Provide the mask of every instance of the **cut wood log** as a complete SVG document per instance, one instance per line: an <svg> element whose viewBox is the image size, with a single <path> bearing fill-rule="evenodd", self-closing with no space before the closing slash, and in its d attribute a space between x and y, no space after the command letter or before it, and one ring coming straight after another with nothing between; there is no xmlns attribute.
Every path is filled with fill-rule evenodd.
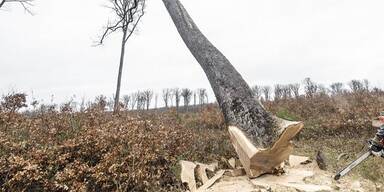
<svg viewBox="0 0 384 192"><path fill-rule="evenodd" d="M270 172L277 166L287 159L293 148L289 141L303 128L302 122L289 122L274 118L272 114L265 110L261 103L257 100L249 86L228 60L201 32L187 12L179 0L162 0L169 13L180 35L192 54L203 69L210 83L226 122L231 136L231 140L248 175L252 177L256 177L263 173Z"/></svg>
<svg viewBox="0 0 384 192"><path fill-rule="evenodd" d="M237 127L233 126L229 126L228 130L229 130L231 141L248 176L252 178L257 177L265 173L269 173L273 172L276 168L280 166L282 162L289 159L289 155L292 153L293 147L290 141L303 127L303 123L299 122L291 122L276 118L277 122L279 122L279 127L282 127L281 134L280 138L276 141L272 147L268 148L259 148L253 145L241 130Z"/></svg>

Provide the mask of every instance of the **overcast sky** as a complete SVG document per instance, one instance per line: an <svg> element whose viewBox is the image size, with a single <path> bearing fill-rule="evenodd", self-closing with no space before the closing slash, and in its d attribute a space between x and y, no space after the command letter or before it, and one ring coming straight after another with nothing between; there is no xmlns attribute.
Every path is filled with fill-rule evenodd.
<svg viewBox="0 0 384 192"><path fill-rule="evenodd" d="M306 77L311 77L314 81L326 84L337 81L346 82L352 79L369 79L375 86L384 87L381 81L384 71L384 1L380 0L223 0L181 0L199 27L215 46L222 51L249 84L270 85L278 83L291 83L300 82ZM6 4L0 12L0 95L12 91L23 91L37 98L47 101L53 93L56 102L68 101L74 93L77 98L92 98L100 94L110 95L114 94L118 67L121 33L109 37L104 46L92 47L93 43L97 41L104 25L113 18L109 10L103 7L108 0L37 0L33 8L34 16L25 13L19 5ZM147 0L147 9L137 33L128 41L122 83L122 95L141 89L153 89L157 91L167 87L210 88L209 84L203 71L189 52L179 36L161 0Z"/></svg>

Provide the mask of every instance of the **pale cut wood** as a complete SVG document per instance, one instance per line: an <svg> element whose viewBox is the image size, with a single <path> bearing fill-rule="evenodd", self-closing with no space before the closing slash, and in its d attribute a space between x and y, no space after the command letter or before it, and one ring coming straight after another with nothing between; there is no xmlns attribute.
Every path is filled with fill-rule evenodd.
<svg viewBox="0 0 384 192"><path fill-rule="evenodd" d="M197 164L196 171L197 169L197 174L198 180L199 178L202 182L204 184L208 182L209 178L208 178L206 170L208 170L212 172L213 172L217 169L218 165L219 164L215 163L208 165L196 162L195 163Z"/></svg>
<svg viewBox="0 0 384 192"><path fill-rule="evenodd" d="M305 164L309 164L311 161L309 157L302 156L290 155L289 157L288 166L291 167L295 167Z"/></svg>
<svg viewBox="0 0 384 192"><path fill-rule="evenodd" d="M197 165L197 178L204 184L209 180L206 172L206 168L199 165Z"/></svg>
<svg viewBox="0 0 384 192"><path fill-rule="evenodd" d="M225 171L226 170L221 170L217 172L215 176L214 176L210 179L203 185L196 191L198 192L204 192L210 187L224 175Z"/></svg>
<svg viewBox="0 0 384 192"><path fill-rule="evenodd" d="M228 161L228 163L232 169L235 169L236 167L236 159L232 158L231 157Z"/></svg>
<svg viewBox="0 0 384 192"><path fill-rule="evenodd" d="M195 169L197 165L195 163L187 161L180 161L181 168L181 172L180 175L182 183L187 183L188 185L188 187L191 192L195 192L197 189L195 177Z"/></svg>
<svg viewBox="0 0 384 192"><path fill-rule="evenodd" d="M289 159L289 155L293 152L293 147L290 140L300 132L304 125L302 122L295 122L287 121L282 119L276 118L278 125L280 128L280 137L274 143L271 147L267 148L260 148L252 144L251 142L245 135L240 128L233 126L229 126L228 128L230 135L231 141L247 174L250 178L254 178L259 176L265 173L270 173L280 166L284 161Z"/></svg>

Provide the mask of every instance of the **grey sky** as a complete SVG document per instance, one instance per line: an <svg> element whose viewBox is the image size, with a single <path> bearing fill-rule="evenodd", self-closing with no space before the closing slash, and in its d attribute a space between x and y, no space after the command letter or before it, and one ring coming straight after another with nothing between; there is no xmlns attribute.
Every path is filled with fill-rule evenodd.
<svg viewBox="0 0 384 192"><path fill-rule="evenodd" d="M384 25L382 24L384 1L376 0L243 0L181 0L203 32L228 58L249 84L268 84L301 82L306 76L325 84L337 81L345 82L350 80L367 78L376 86L384 87L381 81L384 69ZM110 96L114 93L119 59L120 34L110 37L102 47L91 47L102 31L102 27L111 17L109 10L103 7L108 0L37 0L33 9L35 16L27 15L19 6L8 4L0 12L0 94L4 94L12 90L24 91L37 97L48 100L53 93L57 103L67 100L74 94L79 98L83 97L90 98L100 94ZM122 95L140 89L153 89L160 92L161 88L172 87L209 88L208 82L203 72L181 40L161 0L148 0L146 13L139 27L138 33L130 39L127 46L126 59L122 83Z"/></svg>

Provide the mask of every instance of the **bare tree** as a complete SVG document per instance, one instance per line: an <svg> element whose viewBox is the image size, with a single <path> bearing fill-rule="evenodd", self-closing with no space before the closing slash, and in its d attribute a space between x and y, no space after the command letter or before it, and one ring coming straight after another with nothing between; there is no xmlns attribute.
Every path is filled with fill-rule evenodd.
<svg viewBox="0 0 384 192"><path fill-rule="evenodd" d="M199 105L203 105L205 104L205 100L207 96L207 92L206 89L202 88L200 89L198 89L199 104Z"/></svg>
<svg viewBox="0 0 384 192"><path fill-rule="evenodd" d="M181 92L179 88L174 88L173 90L173 94L175 97L176 110L180 109L179 108L180 101L181 97Z"/></svg>
<svg viewBox="0 0 384 192"><path fill-rule="evenodd" d="M291 90L291 92L295 98L298 98L299 96L300 84L298 83L294 84L290 84L289 86Z"/></svg>
<svg viewBox="0 0 384 192"><path fill-rule="evenodd" d="M256 85L255 85L251 88L254 93L256 98L259 99L260 99L262 91L262 88L260 86Z"/></svg>
<svg viewBox="0 0 384 192"><path fill-rule="evenodd" d="M143 94L145 98L146 108L146 110L150 110L149 109L153 96L153 91L151 90L147 90L143 92Z"/></svg>
<svg viewBox="0 0 384 192"><path fill-rule="evenodd" d="M348 84L353 93L357 93L362 92L365 90L366 86L363 84L365 83L359 80L351 80Z"/></svg>
<svg viewBox="0 0 384 192"><path fill-rule="evenodd" d="M182 90L181 95L182 95L184 103L184 107L187 108L188 108L189 105L191 100L192 92L190 89L186 88L185 88L183 89Z"/></svg>
<svg viewBox="0 0 384 192"><path fill-rule="evenodd" d="M277 84L276 86L275 84L274 93L274 100L277 101L281 99L282 99L283 93L283 86L279 84Z"/></svg>
<svg viewBox="0 0 384 192"><path fill-rule="evenodd" d="M331 93L334 95L341 94L343 91L343 83L339 82L335 82L337 83L333 83L330 85L331 91Z"/></svg>
<svg viewBox="0 0 384 192"><path fill-rule="evenodd" d="M132 93L131 96L131 110L134 110L136 106L138 99L139 95L138 97L138 93Z"/></svg>
<svg viewBox="0 0 384 192"><path fill-rule="evenodd" d="M193 92L194 102L194 106L196 106L197 102L197 95L196 91Z"/></svg>
<svg viewBox="0 0 384 192"><path fill-rule="evenodd" d="M165 108L168 108L169 106L169 101L171 93L171 90L169 89L163 89L162 93L162 97L165 105Z"/></svg>
<svg viewBox="0 0 384 192"><path fill-rule="evenodd" d="M137 94L137 110L144 110L146 105L146 98L144 92L139 91L135 94Z"/></svg>
<svg viewBox="0 0 384 192"><path fill-rule="evenodd" d="M288 85L283 85L282 88L282 96L284 100L286 100L292 97L291 90L290 86Z"/></svg>
<svg viewBox="0 0 384 192"><path fill-rule="evenodd" d="M127 95L124 95L123 98L124 107L127 111L129 109L129 105L131 101L131 96Z"/></svg>
<svg viewBox="0 0 384 192"><path fill-rule="evenodd" d="M140 20L144 14L146 0L109 0L110 5L107 7L113 10L113 11L116 16L116 20L113 22L109 22L106 27L104 32L101 37L99 43L102 44L107 36L117 31L121 31L123 33L122 37L120 59L119 68L117 81L117 85L114 104L114 113L117 113L119 110L119 102L121 82L124 61L125 49L126 44L128 40L134 32Z"/></svg>
<svg viewBox="0 0 384 192"><path fill-rule="evenodd" d="M173 107L174 105L173 101L175 100L173 100L175 95L174 94L172 89L169 89L169 96L170 106Z"/></svg>
<svg viewBox="0 0 384 192"><path fill-rule="evenodd" d="M309 78L305 78L304 81L304 86L305 92L307 97L313 97L316 93L318 90L318 85Z"/></svg>
<svg viewBox="0 0 384 192"><path fill-rule="evenodd" d="M107 101L107 97L103 95L99 95L101 96L97 96L95 99L94 105L92 106L94 106L99 109L99 110L104 111L107 106L108 102Z"/></svg>
<svg viewBox="0 0 384 192"><path fill-rule="evenodd" d="M0 8L2 8L3 7L5 3L18 3L23 7L25 11L32 15L33 15L32 11L30 9L31 6L33 6L32 3L33 0L0 0Z"/></svg>
<svg viewBox="0 0 384 192"><path fill-rule="evenodd" d="M263 91L265 101L268 101L270 98L271 91L271 87L269 86L263 86L262 89L262 93Z"/></svg>

